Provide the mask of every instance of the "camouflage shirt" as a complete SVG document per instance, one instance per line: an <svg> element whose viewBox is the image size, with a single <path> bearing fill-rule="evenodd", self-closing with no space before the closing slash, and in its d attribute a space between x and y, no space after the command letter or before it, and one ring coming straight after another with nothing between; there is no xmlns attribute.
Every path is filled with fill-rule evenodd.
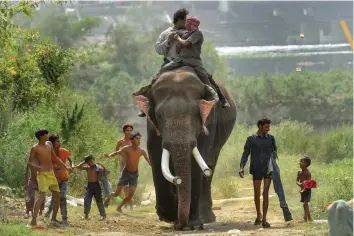
<svg viewBox="0 0 354 236"><path fill-rule="evenodd" d="M186 41L192 43L192 45L184 47L181 48L179 55L179 57L186 58L195 58L200 59L201 57L201 51L202 45L204 40L202 32L198 30L196 30L188 35L188 39L187 37Z"/></svg>

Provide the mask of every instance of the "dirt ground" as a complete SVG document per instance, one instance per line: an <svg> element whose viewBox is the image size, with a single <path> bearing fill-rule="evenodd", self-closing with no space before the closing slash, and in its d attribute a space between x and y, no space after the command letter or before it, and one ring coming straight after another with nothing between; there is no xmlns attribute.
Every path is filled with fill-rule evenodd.
<svg viewBox="0 0 354 236"><path fill-rule="evenodd" d="M82 220L83 210L83 206L73 207L69 207L69 226L62 226L55 228L48 226L48 219L40 217L38 223L46 228L40 231L44 232L48 235L75 235L90 236L153 235L233 235L228 233L231 230L237 229L241 231L242 236L252 235L263 236L268 236L275 235L279 236L294 235L299 236L301 235L312 236L328 235L327 230L325 225L310 223L302 223L295 220L288 224L284 222L280 208L271 205L269 209L268 220L273 227L269 229L264 229L259 226L254 226L255 214L252 197L245 197L235 201L215 201L214 205L217 222L205 225L204 230L186 231L178 232L173 230L172 225L159 221L155 213L153 205L145 206L139 206L133 210L125 210L125 213L119 213L115 211L115 206L110 206L107 210L107 221L100 222L96 204L93 202L91 213L91 220ZM26 225L31 221L22 218L23 212L18 211L15 214L12 209L12 213L7 216L10 222L15 222ZM18 208L22 200L19 201L16 208ZM271 201L274 201L275 197L271 197ZM58 218L61 219L59 211Z"/></svg>

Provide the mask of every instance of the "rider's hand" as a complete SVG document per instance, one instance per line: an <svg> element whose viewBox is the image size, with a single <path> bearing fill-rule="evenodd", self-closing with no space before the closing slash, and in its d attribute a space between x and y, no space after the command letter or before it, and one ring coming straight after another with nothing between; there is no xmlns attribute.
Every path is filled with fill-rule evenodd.
<svg viewBox="0 0 354 236"><path fill-rule="evenodd" d="M170 42L174 40L176 33L171 33L168 37L168 42Z"/></svg>
<svg viewBox="0 0 354 236"><path fill-rule="evenodd" d="M24 187L24 190L27 191L28 186L27 183Z"/></svg>
<svg viewBox="0 0 354 236"><path fill-rule="evenodd" d="M107 154L104 154L105 159L106 158L110 158L109 154L105 153Z"/></svg>
<svg viewBox="0 0 354 236"><path fill-rule="evenodd" d="M180 40L180 36L177 34L175 34L174 37L174 39L179 40Z"/></svg>
<svg viewBox="0 0 354 236"><path fill-rule="evenodd" d="M244 170L242 167L239 171L239 176L242 178L244 178Z"/></svg>

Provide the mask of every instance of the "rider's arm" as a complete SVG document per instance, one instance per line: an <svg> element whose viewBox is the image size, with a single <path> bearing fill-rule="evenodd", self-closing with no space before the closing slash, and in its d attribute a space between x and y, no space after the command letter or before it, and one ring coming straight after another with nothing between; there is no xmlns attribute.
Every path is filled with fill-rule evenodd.
<svg viewBox="0 0 354 236"><path fill-rule="evenodd" d="M197 31L193 32L186 40L182 39L179 37L177 37L177 39L182 45L182 47L185 47L190 46L197 43L201 41L203 41L203 36L202 31L201 33L198 29Z"/></svg>
<svg viewBox="0 0 354 236"><path fill-rule="evenodd" d="M157 43L156 41L155 48L156 52L160 55L166 55L170 47L170 43L169 42L168 37L171 32L167 31L162 32L158 38Z"/></svg>

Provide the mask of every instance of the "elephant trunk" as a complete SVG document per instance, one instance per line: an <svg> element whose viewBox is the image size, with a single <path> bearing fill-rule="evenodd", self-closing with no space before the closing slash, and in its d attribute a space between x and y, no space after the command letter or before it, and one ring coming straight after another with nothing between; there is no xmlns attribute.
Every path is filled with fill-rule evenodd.
<svg viewBox="0 0 354 236"><path fill-rule="evenodd" d="M168 168L168 171L163 170L163 173L166 179L176 184L178 193L178 223L178 227L182 228L188 225L189 216L190 212L191 196L191 165L192 149L191 144L187 142L188 143L174 143L168 147L168 152L165 148L162 155L164 160L164 155L167 156L166 153L170 154L173 162L175 173L177 177L171 176ZM164 164L161 168L168 167L168 163L166 164L163 159ZM180 182L177 180L181 180Z"/></svg>

